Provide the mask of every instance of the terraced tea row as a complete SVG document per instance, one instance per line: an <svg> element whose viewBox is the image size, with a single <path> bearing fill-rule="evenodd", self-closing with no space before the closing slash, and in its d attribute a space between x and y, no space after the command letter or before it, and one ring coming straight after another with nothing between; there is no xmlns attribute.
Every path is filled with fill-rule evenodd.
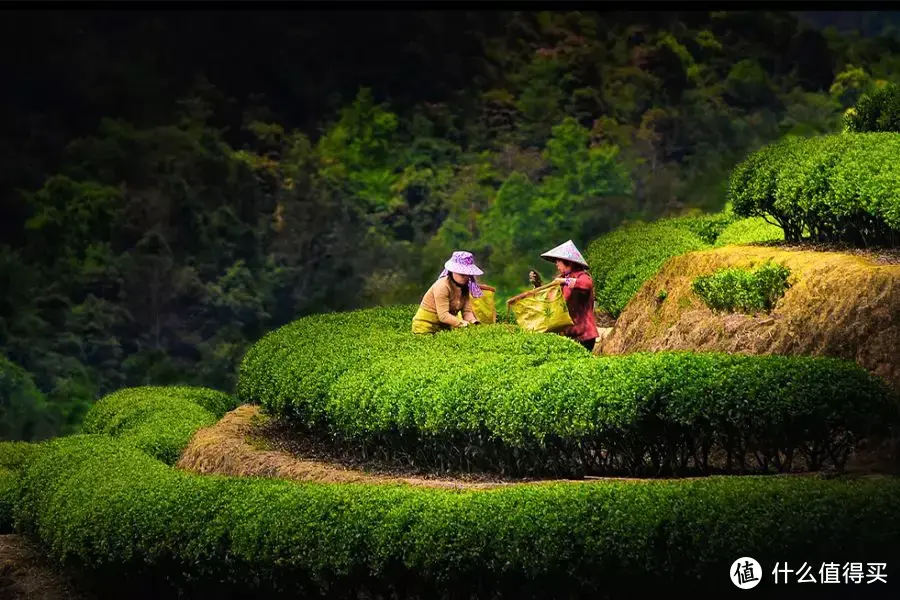
<svg viewBox="0 0 900 600"><path fill-rule="evenodd" d="M655 474L797 467L796 456L811 470L830 463L840 468L857 440L883 431L898 420L897 407L884 383L852 363L826 358L730 355L718 353L658 353L596 358L561 336L526 333L502 326L488 326L419 338L406 331L412 310L374 310L308 318L269 334L249 352L241 370L238 396L343 446L404 456L419 463L520 474Z"/></svg>
<svg viewBox="0 0 900 600"><path fill-rule="evenodd" d="M127 425L115 437L102 434L77 435L47 442L16 461L13 503L17 530L40 542L50 558L111 589L167 583L185 593L210 595L240 592L354 597L357 593L484 596L553 597L555 589L598 598L615 589L648 594L665 584L696 591L690 581L701 582L706 592L731 589L725 572L736 557L750 555L768 569L776 562L889 562L897 560L900 517L894 509L900 483L891 477L848 481L793 476L752 478L714 477L697 480L533 485L460 492L393 485L301 484L274 480L200 476L177 471L138 447L163 447L169 435L163 418L145 418L144 444L131 444ZM178 429L191 427L189 411L173 412L153 400L154 392L187 404L193 401L161 389L131 393L132 412L167 413ZM99 409L94 425L106 429L117 411Z"/></svg>

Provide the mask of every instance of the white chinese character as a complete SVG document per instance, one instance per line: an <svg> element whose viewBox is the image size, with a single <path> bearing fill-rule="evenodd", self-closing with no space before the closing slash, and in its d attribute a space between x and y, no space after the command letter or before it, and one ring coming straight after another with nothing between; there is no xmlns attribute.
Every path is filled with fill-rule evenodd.
<svg viewBox="0 0 900 600"><path fill-rule="evenodd" d="M775 583L778 584L779 580L778 574L780 573L784 575L784 579L783 583L787 584L789 579L788 574L795 572L788 568L787 562L782 569L779 569L779 564L781 563L776 563L775 567L772 573L775 577Z"/></svg>
<svg viewBox="0 0 900 600"><path fill-rule="evenodd" d="M861 583L864 576L863 567L862 563L848 563L844 565L843 572L844 582L848 584L848 579L857 584Z"/></svg>
<svg viewBox="0 0 900 600"><path fill-rule="evenodd" d="M731 567L730 575L733 582L736 586L742 589L750 589L759 584L762 573L761 565L754 559L750 557L742 557L734 562Z"/></svg>
<svg viewBox="0 0 900 600"><path fill-rule="evenodd" d="M819 571L820 577L822 578L820 582L824 584L827 583L840 583L839 577L840 571L840 565L836 563L823 563Z"/></svg>
<svg viewBox="0 0 900 600"><path fill-rule="evenodd" d="M808 566L805 561L802 566L796 572L801 575L797 582L800 583L816 583L815 579L811 573L811 566ZM805 579L803 578L809 575L809 579Z"/></svg>
<svg viewBox="0 0 900 600"><path fill-rule="evenodd" d="M866 584L873 583L879 581L886 583L886 574L882 572L882 569L886 569L886 563L871 563L868 565L869 571L869 579Z"/></svg>

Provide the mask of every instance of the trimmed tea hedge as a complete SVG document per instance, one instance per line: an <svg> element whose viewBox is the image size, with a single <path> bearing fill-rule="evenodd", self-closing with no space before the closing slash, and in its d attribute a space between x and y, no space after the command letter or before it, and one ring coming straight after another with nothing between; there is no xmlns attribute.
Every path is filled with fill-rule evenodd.
<svg viewBox="0 0 900 600"><path fill-rule="evenodd" d="M661 482L607 482L532 485L466 492L398 486L350 484L298 484L285 481L198 476L171 469L129 445L105 436L81 435L55 440L29 466L22 479L22 500L16 509L20 529L39 540L51 557L106 586L150 587L145 582L166 579L190 596L202 590L204 597L247 591L268 595L355 597L359 594L416 594L422 597L557 597L561 589L571 596L600 598L628 593L641 598L665 585L681 590L722 592L733 588L725 572L738 556L753 556L768 574L776 561L793 563L896 562L900 557L900 512L896 511L900 482L893 478L846 481L801 477L715 478Z"/></svg>
<svg viewBox="0 0 900 600"><path fill-rule="evenodd" d="M18 470L39 448L40 444L18 441L5 441L0 443L0 469Z"/></svg>
<svg viewBox="0 0 900 600"><path fill-rule="evenodd" d="M652 223L634 223L619 228L597 239L589 245L586 254L594 283L596 299L599 307L616 318L646 281L652 278L669 258L692 251L700 250L710 247L699 236L691 232L687 226L677 226L665 220Z"/></svg>
<svg viewBox="0 0 900 600"><path fill-rule="evenodd" d="M763 217L753 217L738 220L732 223L725 228L716 240L716 246L741 245L784 240L784 233L781 228L768 222Z"/></svg>
<svg viewBox="0 0 900 600"><path fill-rule="evenodd" d="M726 210L716 213L702 214L663 219L657 222L689 231L698 237L706 244L714 245L722 233L739 218L730 210Z"/></svg>
<svg viewBox="0 0 900 600"><path fill-rule="evenodd" d="M769 261L756 269L730 268L720 269L709 275L697 277L692 283L692 291L701 297L710 308L719 311L739 311L749 313L771 310L789 287L788 279L790 275L790 270L781 265L774 264Z"/></svg>
<svg viewBox="0 0 900 600"><path fill-rule="evenodd" d="M743 216L768 216L780 225L788 241L798 241L806 231L811 238L822 241L840 241L863 245L900 243L900 133L845 133L811 138L790 138L766 147L751 155L732 172L729 193L736 214Z"/></svg>
<svg viewBox="0 0 900 600"><path fill-rule="evenodd" d="M13 510L18 498L18 471L24 467L29 460L33 458L42 446L42 444L17 441L2 441L0 445L0 534L11 533L13 529Z"/></svg>
<svg viewBox="0 0 900 600"><path fill-rule="evenodd" d="M841 466L854 442L898 420L887 386L855 364L828 358L760 356L676 352L596 358L562 336L523 333L510 328L485 326L421 337L393 329L397 324L375 310L307 318L272 333L251 349L240 371L239 394L243 400L262 404L269 412L289 418L351 452L404 459L421 465L525 473L661 473L759 468L789 469L795 456L801 455L813 470L827 463ZM724 465L712 465L709 456L720 450Z"/></svg>
<svg viewBox="0 0 900 600"><path fill-rule="evenodd" d="M224 393L208 389L175 386L169 387L157 387L147 386L120 390L103 398L94 405L86 416L83 426L84 433L102 433L112 435L132 444L169 464L175 464L196 429L212 425L228 411L237 406L236 399Z"/></svg>
<svg viewBox="0 0 900 600"><path fill-rule="evenodd" d="M18 477L16 473L10 470L0 468L0 534L12 533L14 521L13 515L18 498Z"/></svg>

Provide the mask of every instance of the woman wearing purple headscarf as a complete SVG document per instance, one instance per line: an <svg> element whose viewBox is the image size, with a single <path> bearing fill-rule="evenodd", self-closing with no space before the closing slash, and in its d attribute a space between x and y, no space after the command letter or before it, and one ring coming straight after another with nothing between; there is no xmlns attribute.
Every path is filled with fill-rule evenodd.
<svg viewBox="0 0 900 600"><path fill-rule="evenodd" d="M472 298L482 297L482 292L474 277L484 272L476 266L472 253L457 250L445 264L445 268L423 297L412 324L412 332L418 334L428 334L479 323L472 309ZM461 314L462 318L457 317Z"/></svg>

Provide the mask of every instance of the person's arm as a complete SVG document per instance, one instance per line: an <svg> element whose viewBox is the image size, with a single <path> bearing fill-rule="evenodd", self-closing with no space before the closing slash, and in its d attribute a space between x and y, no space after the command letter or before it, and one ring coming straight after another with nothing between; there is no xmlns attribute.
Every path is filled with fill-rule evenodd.
<svg viewBox="0 0 900 600"><path fill-rule="evenodd" d="M449 311L450 305L450 293L449 286L444 285L435 286L434 294L435 306L438 317L441 322L454 327L460 326L462 321Z"/></svg>
<svg viewBox="0 0 900 600"><path fill-rule="evenodd" d="M594 286L591 277L587 273L583 273L576 277L558 277L553 280L553 282L577 290L589 290Z"/></svg>
<svg viewBox="0 0 900 600"><path fill-rule="evenodd" d="M470 295L466 294L463 301L463 310L462 308L463 319L469 323L478 323L477 317L474 315L472 299Z"/></svg>
<svg viewBox="0 0 900 600"><path fill-rule="evenodd" d="M581 273L575 280L573 285L571 286L575 289L582 290L589 290L593 287L593 283L592 279L589 274L585 273Z"/></svg>

